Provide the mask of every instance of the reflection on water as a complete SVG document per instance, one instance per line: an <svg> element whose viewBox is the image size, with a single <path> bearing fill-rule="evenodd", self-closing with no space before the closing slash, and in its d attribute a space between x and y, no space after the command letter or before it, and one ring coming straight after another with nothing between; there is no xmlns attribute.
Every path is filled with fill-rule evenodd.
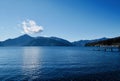
<svg viewBox="0 0 120 81"><path fill-rule="evenodd" d="M35 76L32 74L36 74L37 71L38 73L38 71L41 67L41 60L42 50L40 48L36 47L31 47L29 48L24 48L23 50L23 54L22 52L23 56L22 55L23 64L22 69L24 74L28 77L28 76L32 78Z"/></svg>
<svg viewBox="0 0 120 81"><path fill-rule="evenodd" d="M33 68L37 67L38 64L40 64L39 58L41 57L42 51L40 48L24 48L23 51L23 57L22 55L23 59L23 65L27 68Z"/></svg>
<svg viewBox="0 0 120 81"><path fill-rule="evenodd" d="M72 47L2 47L4 48L0 48L0 80L7 81L12 81L10 80L17 81L23 81L42 80L40 81L47 80L52 80L50 81L56 80L54 81L62 80L66 81L67 80L79 81L80 80L85 81L84 79L91 79L91 77L93 77L92 79L105 81L116 81L119 79L120 81L120 63L119 65L120 59L120 53L118 52L110 52L98 51L94 51L92 50L93 48ZM114 77L110 79L106 77ZM108 72L107 73L107 74L104 73ZM104 78L101 77L105 76L104 77ZM111 72L113 73L108 73ZM97 79L95 78L98 77Z"/></svg>

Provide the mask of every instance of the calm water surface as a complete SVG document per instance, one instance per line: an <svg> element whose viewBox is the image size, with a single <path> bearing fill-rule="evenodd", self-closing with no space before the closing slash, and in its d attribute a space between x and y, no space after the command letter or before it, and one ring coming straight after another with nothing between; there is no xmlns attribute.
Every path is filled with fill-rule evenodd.
<svg viewBox="0 0 120 81"><path fill-rule="evenodd" d="M95 48L79 47L0 47L0 81L47 81L89 81L87 80L92 81L96 80L101 81L101 80L108 81L120 81L120 52L110 52L98 51L92 50Z"/></svg>

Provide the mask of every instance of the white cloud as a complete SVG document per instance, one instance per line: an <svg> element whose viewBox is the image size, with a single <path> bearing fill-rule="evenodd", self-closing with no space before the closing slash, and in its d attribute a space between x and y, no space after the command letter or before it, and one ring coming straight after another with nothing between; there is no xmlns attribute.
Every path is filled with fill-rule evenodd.
<svg viewBox="0 0 120 81"><path fill-rule="evenodd" d="M36 24L37 23L33 20L26 20L22 22L22 24L23 32L27 34L31 34L38 33L43 31L43 27Z"/></svg>

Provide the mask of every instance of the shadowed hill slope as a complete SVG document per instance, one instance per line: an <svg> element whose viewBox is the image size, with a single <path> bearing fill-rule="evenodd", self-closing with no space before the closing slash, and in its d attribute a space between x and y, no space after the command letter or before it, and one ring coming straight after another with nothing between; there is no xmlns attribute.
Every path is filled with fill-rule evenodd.
<svg viewBox="0 0 120 81"><path fill-rule="evenodd" d="M26 34L24 35L23 35L19 37L13 39L9 39L2 42L0 42L0 46L72 46L74 45L70 42L64 39L59 38L55 37L32 37Z"/></svg>
<svg viewBox="0 0 120 81"><path fill-rule="evenodd" d="M120 46L120 37L116 37L114 38L113 38L101 41L97 42L94 42L86 44L86 46Z"/></svg>

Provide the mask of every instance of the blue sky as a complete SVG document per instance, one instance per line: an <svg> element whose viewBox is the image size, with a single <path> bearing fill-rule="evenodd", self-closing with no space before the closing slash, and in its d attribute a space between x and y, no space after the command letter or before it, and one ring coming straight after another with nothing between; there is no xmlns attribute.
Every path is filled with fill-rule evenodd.
<svg viewBox="0 0 120 81"><path fill-rule="evenodd" d="M29 19L30 20L34 20L36 23L44 28L43 32L31 35L33 36L37 35L38 36L54 36L63 38L67 39L71 41L85 39L94 39L104 37L115 37L120 35L120 1L118 0L0 0L0 39L1 41L10 38L14 38L24 34L20 32L23 31L21 26L22 22Z"/></svg>

